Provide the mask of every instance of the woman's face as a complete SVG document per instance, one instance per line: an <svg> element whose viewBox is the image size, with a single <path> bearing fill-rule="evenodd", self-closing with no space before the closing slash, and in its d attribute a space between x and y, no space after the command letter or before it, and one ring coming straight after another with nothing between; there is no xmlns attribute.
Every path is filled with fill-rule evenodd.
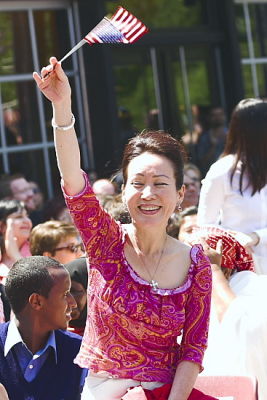
<svg viewBox="0 0 267 400"><path fill-rule="evenodd" d="M72 320L76 320L80 318L82 312L87 303L87 294L85 289L81 283L74 281L76 280L71 280L71 287L70 292L74 298L76 302L76 307L72 309L71 316Z"/></svg>
<svg viewBox="0 0 267 400"><path fill-rule="evenodd" d="M19 246L23 244L25 241L29 239L30 234L32 227L32 223L28 216L27 212L25 209L21 209L9 215L6 221L6 223L4 227L4 232L2 233L6 234L7 230L7 226L9 226L12 231L13 236L16 238Z"/></svg>
<svg viewBox="0 0 267 400"><path fill-rule="evenodd" d="M195 170L191 169L189 169L185 172L184 177L185 193L184 200L182 206L184 208L198 205L200 190L200 178Z"/></svg>
<svg viewBox="0 0 267 400"><path fill-rule="evenodd" d="M54 250L54 254L52 256L49 252L49 254L43 254L49 256L53 258L59 262L63 264L66 264L76 259L81 257L84 254L83 247L80 240L75 236L68 236L70 237L63 238L58 244Z"/></svg>
<svg viewBox="0 0 267 400"><path fill-rule="evenodd" d="M191 245L192 243L192 234L195 227L196 229L197 225L197 215L195 214L193 215L189 215L184 217L183 220L182 224L181 224L179 232L178 239L184 243Z"/></svg>
<svg viewBox="0 0 267 400"><path fill-rule="evenodd" d="M133 223L141 227L150 226L161 226L166 228L170 216L174 211L176 206L182 202L184 191L184 187L178 190L176 188L176 182L172 162L163 156L146 152L134 158L129 164L127 171L127 181L123 189L123 199L126 203L130 214L132 218Z"/></svg>

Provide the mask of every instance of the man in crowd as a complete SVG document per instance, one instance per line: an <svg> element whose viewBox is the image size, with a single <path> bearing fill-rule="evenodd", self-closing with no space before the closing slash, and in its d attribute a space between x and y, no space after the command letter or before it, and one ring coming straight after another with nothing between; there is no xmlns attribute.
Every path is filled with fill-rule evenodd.
<svg viewBox="0 0 267 400"><path fill-rule="evenodd" d="M226 116L223 108L219 107L213 107L210 111L208 119L209 129L201 133L196 144L196 164L199 168L203 178L205 176L210 167L221 155L224 149L227 133L226 120Z"/></svg>
<svg viewBox="0 0 267 400"><path fill-rule="evenodd" d="M24 203L27 210L30 213L35 210L36 206L34 200L34 194L30 182L28 182L22 174L17 174L13 175L5 175L0 178L0 199L14 199L20 201Z"/></svg>
<svg viewBox="0 0 267 400"><path fill-rule="evenodd" d="M5 388L10 399L15 400L25 399L52 400L78 400L83 387L84 381L87 371L74 364L73 360L79 351L81 340L79 336L66 331L72 310L76 305L74 299L70 293L70 276L62 264L48 257L40 256L34 256L21 259L15 263L8 276L6 283L6 294L15 317L10 323L0 324L0 382Z"/></svg>
<svg viewBox="0 0 267 400"><path fill-rule="evenodd" d="M200 171L197 166L191 163L187 163L184 167L184 178L185 192L183 201L181 205L182 209L186 209L186 208L194 206L198 206L200 192L201 182L201 175Z"/></svg>

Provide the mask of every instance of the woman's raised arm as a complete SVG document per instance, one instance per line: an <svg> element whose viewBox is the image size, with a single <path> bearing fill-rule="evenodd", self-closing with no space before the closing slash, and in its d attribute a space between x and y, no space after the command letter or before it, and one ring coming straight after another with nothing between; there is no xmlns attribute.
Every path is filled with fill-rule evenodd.
<svg viewBox="0 0 267 400"><path fill-rule="evenodd" d="M33 77L42 93L51 101L53 109L53 120L55 145L58 167L61 175L66 193L70 195L74 195L80 192L84 187L84 180L80 163L80 152L78 142L75 131L73 121L73 116L71 106L71 90L69 81L60 64L55 57L50 57L50 64L46 67L42 68L40 76L37 72L33 72Z"/></svg>

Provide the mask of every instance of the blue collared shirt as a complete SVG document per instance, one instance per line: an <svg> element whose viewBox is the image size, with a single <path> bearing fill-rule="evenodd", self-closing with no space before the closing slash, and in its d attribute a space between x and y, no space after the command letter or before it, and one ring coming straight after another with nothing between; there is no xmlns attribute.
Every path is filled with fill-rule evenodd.
<svg viewBox="0 0 267 400"><path fill-rule="evenodd" d="M26 345L23 341L21 337L20 333L16 325L15 320L11 320L8 328L6 340L4 348L4 352L5 358L10 351L14 351L25 379L28 383L34 380L50 353L51 351L53 354L55 363L57 363L57 350L56 345L55 334L53 330L49 337L45 346L40 350L34 354L28 349Z"/></svg>

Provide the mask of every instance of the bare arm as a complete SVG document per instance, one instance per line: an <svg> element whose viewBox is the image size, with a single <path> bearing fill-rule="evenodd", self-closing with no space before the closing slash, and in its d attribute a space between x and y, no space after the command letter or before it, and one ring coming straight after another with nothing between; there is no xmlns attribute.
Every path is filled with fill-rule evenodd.
<svg viewBox="0 0 267 400"><path fill-rule="evenodd" d="M210 264L200 247L198 247L197 251L192 257L195 263L194 277L191 285L191 289L186 301L185 310L185 320L183 330L183 334L179 352L180 357L180 361L177 367L170 394L168 400L186 400L192 391L194 384L202 366L202 361L205 350L207 346L207 338L209 319L211 295L211 275Z"/></svg>
<svg viewBox="0 0 267 400"><path fill-rule="evenodd" d="M53 109L53 116L55 124L59 126L66 126L70 125L72 116L71 105L71 90L68 79L61 66L55 57L50 57L50 64L46 67L42 68L41 75L36 72L33 73L33 77L42 93L51 101ZM54 129L55 146L58 166L64 185L66 192L70 195L74 195L80 192L84 187L84 179L81 171L80 158L80 151L74 127L66 131L62 131L55 128Z"/></svg>
<svg viewBox="0 0 267 400"><path fill-rule="evenodd" d="M210 248L207 244L203 238L202 245L205 253L209 258L211 263L212 275L212 301L215 307L218 319L221 323L225 313L233 300L234 300L236 296L231 288L227 279L221 268L222 248L222 242L220 239L217 243L216 250Z"/></svg>
<svg viewBox="0 0 267 400"><path fill-rule="evenodd" d="M14 220L12 217L8 217L6 222L7 226L4 239L5 252L12 262L14 263L19 259L22 257L20 253L17 241L17 239L14 234Z"/></svg>
<svg viewBox="0 0 267 400"><path fill-rule="evenodd" d="M192 390L199 372L199 365L189 361L183 361L178 365L172 386L171 391L169 395L168 400L187 400Z"/></svg>

